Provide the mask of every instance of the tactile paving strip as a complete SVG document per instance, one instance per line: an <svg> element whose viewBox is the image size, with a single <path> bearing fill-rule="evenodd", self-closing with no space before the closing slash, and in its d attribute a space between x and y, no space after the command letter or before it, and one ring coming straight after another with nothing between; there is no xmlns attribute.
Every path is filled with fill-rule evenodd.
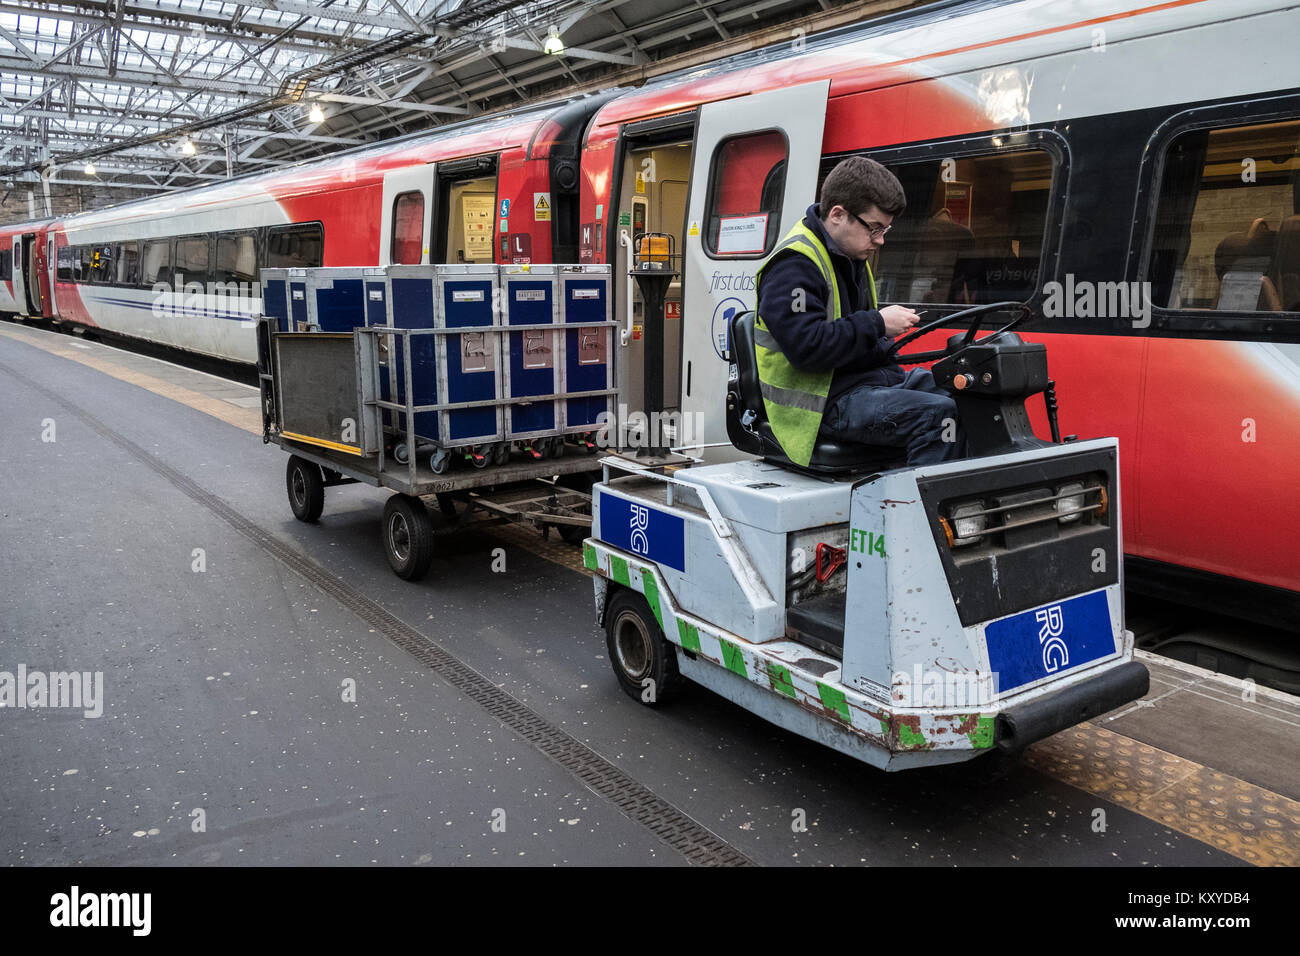
<svg viewBox="0 0 1300 956"><path fill-rule="evenodd" d="M1300 802L1086 722L1031 746L1022 760L1046 774L1255 865L1268 866L1300 866Z"/></svg>

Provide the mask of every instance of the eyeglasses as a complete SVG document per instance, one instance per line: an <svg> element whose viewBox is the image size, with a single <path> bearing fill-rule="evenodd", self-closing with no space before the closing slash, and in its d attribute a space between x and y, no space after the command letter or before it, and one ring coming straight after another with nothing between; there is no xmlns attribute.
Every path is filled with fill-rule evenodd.
<svg viewBox="0 0 1300 956"><path fill-rule="evenodd" d="M892 225L881 225L877 223L868 223L855 214L850 213L848 214L867 230L871 235L873 239L878 239L883 237L892 227Z"/></svg>

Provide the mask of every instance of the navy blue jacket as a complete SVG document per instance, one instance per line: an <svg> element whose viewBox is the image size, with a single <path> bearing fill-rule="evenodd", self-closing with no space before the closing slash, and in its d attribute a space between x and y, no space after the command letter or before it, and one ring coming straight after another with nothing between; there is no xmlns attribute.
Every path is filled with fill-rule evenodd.
<svg viewBox="0 0 1300 956"><path fill-rule="evenodd" d="M782 253L764 268L758 291L758 311L789 362L799 371L834 371L827 402L860 385L890 386L903 382L903 370L885 356L894 339L887 337L881 313L871 307L866 265L843 254L824 229L818 204L809 207L802 222L818 236L829 251L839 287L843 318L832 322L826 321L831 297L814 262L798 252ZM793 311L795 289L804 289L804 312Z"/></svg>

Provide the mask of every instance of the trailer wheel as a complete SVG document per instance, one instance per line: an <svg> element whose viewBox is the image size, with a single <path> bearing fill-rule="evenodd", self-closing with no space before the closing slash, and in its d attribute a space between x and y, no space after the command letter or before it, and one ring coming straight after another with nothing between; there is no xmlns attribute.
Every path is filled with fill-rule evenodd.
<svg viewBox="0 0 1300 956"><path fill-rule="evenodd" d="M584 541L589 535L589 528L577 525L561 524L556 524L556 527L562 540L566 543L572 545L577 545Z"/></svg>
<svg viewBox="0 0 1300 956"><path fill-rule="evenodd" d="M286 472L286 485L291 509L298 520L310 523L316 522L322 513L324 504L324 483L320 467L296 455L291 455L288 460Z"/></svg>
<svg viewBox="0 0 1300 956"><path fill-rule="evenodd" d="M398 576L409 581L419 580L427 573L433 557L433 533L432 522L423 503L419 498L400 493L390 496L385 505L383 519L383 541L390 565Z"/></svg>
<svg viewBox="0 0 1300 956"><path fill-rule="evenodd" d="M610 599L606 611L607 647L612 665L621 687L630 697L652 707L660 705L677 694L684 680L678 670L675 648L666 640L645 599L638 593L620 588Z"/></svg>

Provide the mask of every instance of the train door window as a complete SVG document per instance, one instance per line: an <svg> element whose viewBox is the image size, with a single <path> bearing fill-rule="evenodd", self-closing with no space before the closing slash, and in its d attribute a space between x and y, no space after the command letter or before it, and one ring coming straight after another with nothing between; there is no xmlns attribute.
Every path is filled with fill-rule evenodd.
<svg viewBox="0 0 1300 956"><path fill-rule="evenodd" d="M157 283L170 285L172 277L171 260L171 240L157 240L145 244L142 259L143 266L141 279L143 284L152 286Z"/></svg>
<svg viewBox="0 0 1300 956"><path fill-rule="evenodd" d="M420 264L423 256L424 194L419 189L399 194L394 200L392 220L391 253L392 262L396 264Z"/></svg>
<svg viewBox="0 0 1300 956"><path fill-rule="evenodd" d="M1040 286L1040 264L1045 242L1049 205L1056 166L1052 153L1036 148L885 164L903 185L908 207L897 218L872 264L881 301L970 305L1008 300L1027 301ZM821 181L838 162L838 158L823 162Z"/></svg>
<svg viewBox="0 0 1300 956"><path fill-rule="evenodd" d="M139 277L139 245L134 242L121 244L120 249L116 282L125 285L137 285Z"/></svg>
<svg viewBox="0 0 1300 956"><path fill-rule="evenodd" d="M323 266L323 226L319 223L301 223L292 225L271 227L267 230L265 258L265 266L269 268L312 268Z"/></svg>
<svg viewBox="0 0 1300 956"><path fill-rule="evenodd" d="M216 242L216 256L213 277L214 281L226 283L249 283L256 280L256 245L255 236L251 233L218 236Z"/></svg>
<svg viewBox="0 0 1300 956"><path fill-rule="evenodd" d="M706 206L707 226L703 243L707 254L713 258L759 258L771 251L778 238L788 147L784 133L776 129L727 138L717 146L712 161Z"/></svg>
<svg viewBox="0 0 1300 956"><path fill-rule="evenodd" d="M73 259L74 251L73 247L65 246L57 248L57 262L56 279L63 281L73 281Z"/></svg>
<svg viewBox="0 0 1300 956"><path fill-rule="evenodd" d="M1227 312L1300 312L1300 120L1187 131L1171 141L1164 155L1155 219L1152 225L1147 273L1154 305L1162 308Z"/></svg>
<svg viewBox="0 0 1300 956"><path fill-rule="evenodd" d="M441 261L448 263L490 263L494 262L493 245L494 212L496 201L496 176L486 176L445 183L442 190L445 220L440 216ZM528 221L531 215L521 210L517 215Z"/></svg>

